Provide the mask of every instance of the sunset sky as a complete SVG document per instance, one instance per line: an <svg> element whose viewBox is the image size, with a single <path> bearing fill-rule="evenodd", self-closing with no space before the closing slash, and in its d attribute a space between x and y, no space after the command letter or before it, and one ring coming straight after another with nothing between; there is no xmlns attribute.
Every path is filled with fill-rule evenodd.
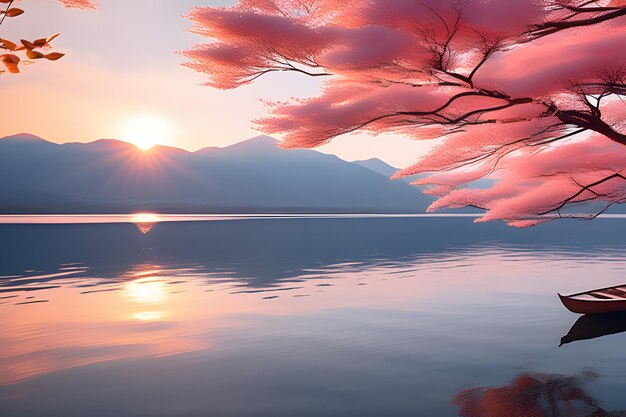
<svg viewBox="0 0 626 417"><path fill-rule="evenodd" d="M22 38L33 39L61 32L62 36L53 42L55 49L68 55L55 63L39 62L32 66L23 66L21 75L6 75L2 76L3 96L13 98L0 103L4 121L0 126L0 137L25 131L56 142L87 142L103 138L113 138L137 142L135 125L151 125L164 144L194 150L210 146L224 146L261 134L254 129L253 120L266 114L261 99L278 100L316 95L320 86L319 81L295 74L280 74L267 77L252 85L229 91L200 86L205 77L179 65L185 60L175 52L189 48L195 42L202 42L202 38L187 32L191 25L183 16L194 6L224 6L235 1L183 0L156 3L151 0L104 0L96 11L67 10L56 2L26 0L20 4L27 13L3 23L1 37L16 40ZM396 166L405 166L412 163L430 145L396 137L358 135L342 138L319 149L348 160L363 159L377 156Z"/></svg>

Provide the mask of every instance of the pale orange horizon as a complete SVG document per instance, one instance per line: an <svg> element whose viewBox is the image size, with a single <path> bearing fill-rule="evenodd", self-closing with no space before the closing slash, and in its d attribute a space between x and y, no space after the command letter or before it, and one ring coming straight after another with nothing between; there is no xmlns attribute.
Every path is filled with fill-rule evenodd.
<svg viewBox="0 0 626 417"><path fill-rule="evenodd" d="M204 77L180 65L185 59L176 53L202 40L187 31L190 25L182 16L196 5L207 5L203 0L185 0L167 3L156 9L149 0L126 2L115 0L102 2L96 11L67 10L55 2L40 2L24 0L21 7L28 12L2 26L2 37L20 39L61 32L61 36L55 40L55 48L67 55L55 63L43 62L23 67L22 74L2 76L3 94L14 99L0 102L0 110L9 120L0 127L0 138L22 132L33 134L56 143L89 142L104 138L117 139L138 144L127 132L126 126L134 120L146 116L160 120L172 129L169 136L155 140L142 140L192 151L207 147L223 147L263 134L256 129L253 121L265 115L267 109L260 100L286 100L295 96L316 95L320 88L320 81L295 74L282 74L265 78L254 85L230 91L223 91L202 86ZM389 135L376 138L360 135L343 137L317 150L334 154L346 160L358 160L378 157L395 166L402 167L412 164L431 145ZM231 5L233 1L211 1L212 6ZM135 18L142 15L142 31L137 31ZM105 30L111 21L115 21L115 30ZM121 6L126 12L119 13Z"/></svg>

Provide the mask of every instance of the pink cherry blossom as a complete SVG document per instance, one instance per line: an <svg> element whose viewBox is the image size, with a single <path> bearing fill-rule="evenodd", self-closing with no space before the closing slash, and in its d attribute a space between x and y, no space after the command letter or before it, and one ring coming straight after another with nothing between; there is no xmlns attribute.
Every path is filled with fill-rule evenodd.
<svg viewBox="0 0 626 417"><path fill-rule="evenodd" d="M97 7L96 3L90 0L59 0L65 7L70 8L90 9L94 9Z"/></svg>
<svg viewBox="0 0 626 417"><path fill-rule="evenodd" d="M347 133L364 132L375 135L392 131L418 140L438 138L440 143L413 165L398 172L395 178L428 173L415 184L431 186L426 192L439 197L430 209L472 206L486 209L479 221L504 220L510 225L523 227L560 217L593 217L612 204L624 202L626 178L621 175L626 165L626 108L622 100L626 94L626 0L539 0L393 0L245 0L232 7L195 7L188 15L194 31L207 41L182 53L189 59L186 65L208 76L207 84L219 88L235 88L272 72L295 72L325 80L321 96L270 104L269 115L256 122L266 133L283 135L282 147L314 148ZM475 188L471 182L485 178L493 180L491 188Z"/></svg>

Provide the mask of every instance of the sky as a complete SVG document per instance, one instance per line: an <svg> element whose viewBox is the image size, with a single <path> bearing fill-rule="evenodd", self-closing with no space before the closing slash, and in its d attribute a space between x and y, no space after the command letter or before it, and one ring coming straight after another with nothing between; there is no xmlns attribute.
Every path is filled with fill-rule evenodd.
<svg viewBox="0 0 626 417"><path fill-rule="evenodd" d="M261 100L286 100L292 97L316 96L320 90L320 81L297 74L275 74L260 79L255 84L234 90L224 91L202 86L204 76L180 65L185 59L176 53L202 41L202 37L187 32L191 24L182 16L194 6L226 6L235 1L187 0L101 0L97 11L68 10L52 0L24 0L20 6L27 12L18 18L8 19L0 28L0 37L14 40L39 38L61 32L61 36L53 42L54 49L67 54L57 62L40 61L31 66L24 66L20 75L5 74L0 79L4 99L0 103L3 119L0 125L0 137L25 131L55 142L88 142L103 138L110 138L139 142L137 130L152 131L162 144L193 150L214 146L222 147L262 134L254 128L253 120L264 116L267 110ZM392 135L373 138L362 134L342 137L317 149L350 160L378 157L397 167L409 166L431 146L432 142L418 142Z"/></svg>

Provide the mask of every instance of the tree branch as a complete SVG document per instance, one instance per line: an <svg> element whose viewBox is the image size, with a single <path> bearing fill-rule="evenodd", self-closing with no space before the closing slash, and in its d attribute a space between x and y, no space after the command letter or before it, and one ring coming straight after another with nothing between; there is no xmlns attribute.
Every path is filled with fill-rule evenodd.
<svg viewBox="0 0 626 417"><path fill-rule="evenodd" d="M11 7L11 6L14 2L14 0L11 0L7 5L7 6L4 13L3 14L1 19L0 17L0 24L1 26L7 16L6 13Z"/></svg>
<svg viewBox="0 0 626 417"><path fill-rule="evenodd" d="M626 15L626 6L620 6L610 10L606 13L601 15L579 20L565 20L542 23L534 26L523 34L531 36L529 40L533 40L567 29L577 27L589 26L603 22Z"/></svg>
<svg viewBox="0 0 626 417"><path fill-rule="evenodd" d="M586 112L574 110L559 110L555 112L555 116L565 124L573 125L582 128L594 131L601 134L614 141L623 145L626 145L626 135L620 133L616 131L608 124L602 120L596 115Z"/></svg>
<svg viewBox="0 0 626 417"><path fill-rule="evenodd" d="M597 197L601 195L593 190L593 188L606 182L610 181L614 179L621 179L626 181L626 177L625 177L619 173L616 173L611 175L600 180L594 182L585 186L581 186L580 190L571 196L567 198L553 208L543 212L539 212L538 215L544 216L545 215L562 210L567 204L574 202L583 202L581 201L576 201L583 193L587 192L591 192ZM595 199L595 197L587 200L588 201ZM578 185L580 185L575 180L574 182Z"/></svg>

